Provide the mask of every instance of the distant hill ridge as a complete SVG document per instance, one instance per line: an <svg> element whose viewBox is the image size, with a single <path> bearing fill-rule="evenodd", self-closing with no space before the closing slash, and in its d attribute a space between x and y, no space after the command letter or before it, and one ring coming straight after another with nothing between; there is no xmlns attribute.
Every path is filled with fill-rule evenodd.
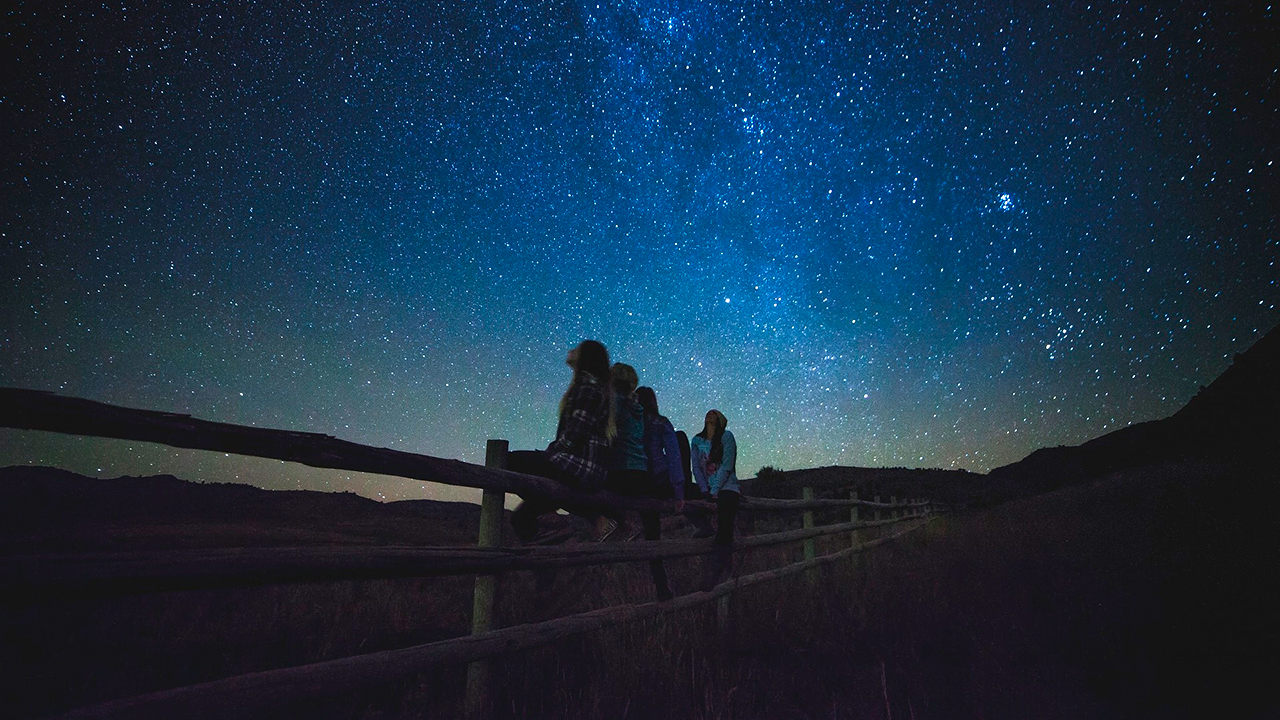
<svg viewBox="0 0 1280 720"><path fill-rule="evenodd" d="M250 485L193 483L167 475L99 480L52 468L16 466L0 470L0 553L45 550L85 551L156 546L205 547L240 545L367 544L472 544L479 513L477 505L424 500L381 503L350 493L264 490ZM803 487L813 487L818 497L848 497L855 488L863 498L925 497L956 506L989 504L1095 478L1122 469L1182 461L1226 460L1275 466L1280 439L1280 325L1234 359L1226 371L1173 416L1126 427L1079 445L1039 449L1020 461L982 475L961 470L831 467L786 471L767 470L759 477L742 480L746 494L796 498Z"/></svg>
<svg viewBox="0 0 1280 720"><path fill-rule="evenodd" d="M146 549L157 547L205 548L250 545L403 544L449 545L473 543L480 510L470 503L417 500L382 503L348 492L338 493L298 490L267 490L242 483L192 483L169 475L99 479L48 467L12 466L0 469L0 552L80 551Z"/></svg>
<svg viewBox="0 0 1280 720"><path fill-rule="evenodd" d="M1277 415L1280 411L1280 326L1277 326L1246 351L1235 355L1231 364L1213 383L1203 388L1180 410L1172 416L1192 423L1211 424L1223 423L1249 433L1255 430L1275 429Z"/></svg>
<svg viewBox="0 0 1280 720"><path fill-rule="evenodd" d="M892 468L867 468L847 466L829 466L818 468L783 471L763 468L758 477L741 480L744 493L754 496L781 498L799 498L804 487L813 488L817 498L848 498L855 489L862 499L870 500L877 496L886 502L892 497L907 498L928 498L948 503L961 502L964 498L956 494L984 481L985 476L964 470Z"/></svg>
<svg viewBox="0 0 1280 720"><path fill-rule="evenodd" d="M847 497L849 490L857 488L865 498L872 494L928 497L955 505L985 505L1081 482L1123 469L1183 461L1225 461L1275 465L1280 444L1280 326L1275 327L1246 351L1235 356L1231 365L1173 416L1125 427L1079 445L1039 449L1020 461L994 469L986 475L957 471L834 467L789 471L772 471L743 483L747 493L779 497L797 497L802 487L814 487L819 497Z"/></svg>
<svg viewBox="0 0 1280 720"><path fill-rule="evenodd" d="M1244 353L1237 354L1228 368L1171 417L1132 425L1112 432L1079 445L1040 449L1018 462L993 470L989 475L994 485L1020 486L1024 491L1040 491L1124 469L1165 463L1194 460L1223 460L1239 463L1274 463L1280 442L1280 326L1275 327Z"/></svg>

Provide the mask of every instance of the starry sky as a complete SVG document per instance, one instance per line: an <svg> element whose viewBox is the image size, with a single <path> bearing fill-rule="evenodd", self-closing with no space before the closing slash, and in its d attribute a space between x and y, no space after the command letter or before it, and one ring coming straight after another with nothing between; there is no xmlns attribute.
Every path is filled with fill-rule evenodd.
<svg viewBox="0 0 1280 720"><path fill-rule="evenodd" d="M722 409L740 444L739 474L836 464L990 470L1045 446L1078 443L1128 424L1171 415L1280 319L1277 152L1280 33L1271 4L1004 3L876 2L391 2L352 7L286 2L11 4L4 12L0 112L0 294L0 383L241 424L323 433L358 442L480 463L486 437L509 438L513 448L542 447L554 434L557 402L569 379L565 351L592 337L639 371L677 427L697 431L707 408ZM159 473L280 488L351 490L375 498L471 498L470 491L143 444L0 430L0 465L37 462L100 476Z"/></svg>

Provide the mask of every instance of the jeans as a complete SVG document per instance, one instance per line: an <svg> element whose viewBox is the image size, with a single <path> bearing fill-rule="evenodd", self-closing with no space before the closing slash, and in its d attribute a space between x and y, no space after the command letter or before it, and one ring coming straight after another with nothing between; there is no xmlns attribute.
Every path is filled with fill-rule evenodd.
<svg viewBox="0 0 1280 720"><path fill-rule="evenodd" d="M507 469L515 472L549 478L571 487L576 486L562 475L561 470L548 460L545 451L514 451L507 454ZM527 541L533 538L537 531L538 518L542 515L555 511L561 507L558 502L539 498L523 500L512 513L511 522L517 537L522 541ZM575 505L564 507L570 512L581 517L592 519L598 514L590 508Z"/></svg>
<svg viewBox="0 0 1280 720"><path fill-rule="evenodd" d="M718 495L717 506L717 531L715 539L715 543L719 545L731 545L733 539L737 514L740 504L740 494L733 491L723 491Z"/></svg>
<svg viewBox="0 0 1280 720"><path fill-rule="evenodd" d="M740 503L740 494L733 491L720 491L717 500L717 530L711 554L704 560L702 577L698 589L705 591L713 590L732 561L732 546L736 517Z"/></svg>
<svg viewBox="0 0 1280 720"><path fill-rule="evenodd" d="M617 470L610 473L606 486L612 492L622 495L668 499L672 494L669 485L660 485L654 481L647 471L639 470ZM664 564L661 559L650 560L651 573L658 598L664 600L672 597ZM652 541L660 540L660 516L658 512L646 511L639 513L643 529L645 539Z"/></svg>

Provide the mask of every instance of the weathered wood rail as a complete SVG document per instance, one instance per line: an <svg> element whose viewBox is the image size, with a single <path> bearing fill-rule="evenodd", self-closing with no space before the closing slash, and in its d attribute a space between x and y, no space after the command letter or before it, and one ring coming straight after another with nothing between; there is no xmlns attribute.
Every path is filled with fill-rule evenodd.
<svg viewBox="0 0 1280 720"><path fill-rule="evenodd" d="M471 663L467 687L467 715L483 716L489 681L487 657L546 644L564 637L716 601L719 618L726 616L730 595L739 588L792 575L861 552L921 526L920 520L891 535L862 543L857 531L927 516L933 510L929 502L850 498L814 498L807 487L802 500L744 497L741 510L759 512L804 511L802 529L736 538L734 547L749 548L804 541L805 561L732 579L707 592L693 593L664 602L617 606L544 622L501 629L493 629L493 584L498 573L696 556L711 550L711 540L676 540L563 547L496 548L504 493L541 497L561 502L675 513L675 502L574 490L551 480L504 470L506 441L489 441L485 467L429 456L356 444L325 435L240 426L197 419L185 415L129 408L31 390L0 388L0 427L115 438L297 462L318 467L371 473L483 489L479 547L254 548L170 552L11 556L0 561L0 603L29 603L52 597L95 596L319 581L477 574L472 635L419 646L243 675L80 708L64 718L227 717L282 703L394 682L444 663ZM849 507L848 523L814 526L813 510ZM847 533L850 547L817 557L815 538ZM859 520L859 508L867 508L875 519Z"/></svg>
<svg viewBox="0 0 1280 720"><path fill-rule="evenodd" d="M197 419L186 415L118 406L41 391L0 387L0 427L150 442L183 448L213 451L300 463L314 467L387 475L408 479L546 498L564 503L601 504L625 510L675 511L675 502L611 494L604 491L582 492L545 478L414 453L362 445L321 434L250 427ZM806 501L750 497L741 509L747 511L844 507L854 505L892 507L864 500L827 499Z"/></svg>
<svg viewBox="0 0 1280 720"><path fill-rule="evenodd" d="M680 596L668 602L620 605L556 619L395 650L372 653L301 666L253 673L100 704L63 715L67 720L152 717L222 718L327 694L353 691L374 685L399 681L441 665L474 662L497 655L546 645L563 638L722 600L741 588L807 571L848 557L894 539L920 526L918 522L892 535L867 542L863 545L780 568L732 578L709 591Z"/></svg>
<svg viewBox="0 0 1280 720"><path fill-rule="evenodd" d="M0 559L0 596L11 603L69 594L103 596L294 583L438 576L576 567L697 556L711 550L711 539L537 547L506 548L377 546L373 547L284 547L11 556ZM735 546L746 549L776 545L892 524L897 520L854 522L738 538Z"/></svg>

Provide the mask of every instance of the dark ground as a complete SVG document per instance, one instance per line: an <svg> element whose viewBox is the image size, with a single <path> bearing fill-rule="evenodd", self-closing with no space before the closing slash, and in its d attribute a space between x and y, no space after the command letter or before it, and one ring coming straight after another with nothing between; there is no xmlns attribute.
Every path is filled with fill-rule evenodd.
<svg viewBox="0 0 1280 720"><path fill-rule="evenodd" d="M1115 474L1096 482L941 520L926 534L898 543L873 556L853 581L857 589L846 638L850 657L843 663L817 663L847 671L818 673L838 687L840 676L858 678L861 689L844 698L852 711L839 717L1062 717L1113 718L1276 717L1280 706L1269 688L1278 668L1273 647L1277 626L1268 569L1278 567L1273 524L1258 494L1243 490L1265 486L1246 469L1217 466L1172 465ZM830 716L811 705L807 716ZM832 692L833 707L840 706L839 692ZM873 699L879 674L880 702Z"/></svg>
<svg viewBox="0 0 1280 720"><path fill-rule="evenodd" d="M1180 463L1124 471L1090 483L937 519L925 530L813 575L748 589L733 598L727 632L718 634L713 606L562 641L545 648L498 659L503 717L886 718L1122 718L1277 717L1274 600L1269 581L1279 560L1267 498L1276 472L1226 464ZM6 608L4 622L5 705L14 717L36 717L89 702L243 672L428 641L466 632L470 579L458 578L320 584L181 593ZM498 614L507 626L653 597L644 564L504 578ZM455 717L459 710L461 669L455 667L353 698L318 698L316 705L269 713L299 717ZM365 506L356 499L337 498L343 513L360 506L343 530L348 542L376 542L423 507ZM798 548L748 554L738 560L743 572L796 559ZM296 541L324 519L304 496L306 510L283 522ZM693 561L670 564L677 592L689 590L698 567ZM382 536L370 536L379 507L389 510ZM139 538L116 513L112 536ZM838 550L846 540L833 537L826 550ZM446 530L423 515L417 524ZM197 535L214 545L208 525Z"/></svg>
<svg viewBox="0 0 1280 720"><path fill-rule="evenodd" d="M1256 494L1243 490L1276 480L1236 466L1183 464L1140 469L1000 506L936 520L927 530L875 550L853 563L828 566L809 583L800 579L754 588L735 598L727 635L718 637L710 609L564 643L505 664L511 717L877 718L1277 718L1274 597L1269 577L1278 558L1269 512Z"/></svg>

